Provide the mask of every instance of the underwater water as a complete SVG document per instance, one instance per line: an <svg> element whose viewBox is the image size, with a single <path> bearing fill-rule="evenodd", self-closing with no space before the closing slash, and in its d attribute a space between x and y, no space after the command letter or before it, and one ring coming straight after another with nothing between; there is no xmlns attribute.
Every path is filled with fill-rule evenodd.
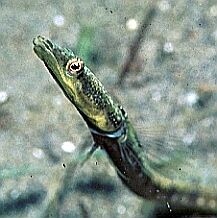
<svg viewBox="0 0 217 218"><path fill-rule="evenodd" d="M148 22L149 28L142 28L150 8L147 1L103 1L99 0L87 1L67 0L63 2L55 1L22 1L2 0L0 4L0 132L0 217L24 217L28 218L51 217L119 217L132 218L149 217L156 204L155 200L151 201L145 200L130 191L121 181L104 151L98 150L81 168L78 164L92 143L90 132L78 112L64 96L32 49L32 39L38 35L46 36L62 46L68 47L80 56L102 82L107 90L121 102L139 135L140 141L146 145L154 159L167 157L166 145L160 143L163 148L148 147L150 138L163 136L162 126L169 128L168 133L178 139L173 141L175 149L188 150L194 143L192 160L186 160L186 165L190 163L194 164L194 157L200 160L192 174L203 175L205 186L209 187L213 186L212 190L217 190L213 175L217 175L215 158L217 141L216 129L217 125L217 87L216 83L217 41L217 1L187 1L163 0L153 3L156 13ZM209 198L208 207L217 208L217 203ZM198 205L206 205L205 199L197 198ZM165 203L162 207L172 211L173 207ZM133 44L138 49L131 58ZM122 73L125 66L128 66L127 73ZM191 192L191 185L186 192ZM214 166L208 170L206 166Z"/></svg>

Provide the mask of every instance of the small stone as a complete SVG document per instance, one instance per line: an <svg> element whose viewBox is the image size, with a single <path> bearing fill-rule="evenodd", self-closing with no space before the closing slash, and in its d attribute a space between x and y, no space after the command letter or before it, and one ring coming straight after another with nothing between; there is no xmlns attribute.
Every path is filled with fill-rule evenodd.
<svg viewBox="0 0 217 218"><path fill-rule="evenodd" d="M65 22L64 16L60 15L56 15L53 19L54 24L57 26L63 26Z"/></svg>
<svg viewBox="0 0 217 218"><path fill-rule="evenodd" d="M199 197L196 201L197 205L200 206L204 206L205 202L205 199L201 197Z"/></svg>
<svg viewBox="0 0 217 218"><path fill-rule="evenodd" d="M163 47L163 51L166 53L173 53L174 52L174 48L172 43L170 42L166 42Z"/></svg>
<svg viewBox="0 0 217 218"><path fill-rule="evenodd" d="M213 200L211 200L208 202L208 206L212 208L215 208L216 206L216 202L213 198Z"/></svg>
<svg viewBox="0 0 217 218"><path fill-rule="evenodd" d="M0 104L1 104L5 103L8 99L8 95L6 91L0 91Z"/></svg>
<svg viewBox="0 0 217 218"><path fill-rule="evenodd" d="M56 96L53 98L53 104L56 105L61 106L63 104L63 100L62 96L58 96L60 95Z"/></svg>
<svg viewBox="0 0 217 218"><path fill-rule="evenodd" d="M190 134L190 133L186 135L185 135L183 139L183 142L187 145L191 145L192 143L195 139L195 134Z"/></svg>
<svg viewBox="0 0 217 218"><path fill-rule="evenodd" d="M152 99L155 101L160 101L162 96L161 95L160 91L155 91L157 92L153 92L152 95Z"/></svg>
<svg viewBox="0 0 217 218"><path fill-rule="evenodd" d="M210 7L210 15L214 17L215 16L217 16L217 5L214 5Z"/></svg>
<svg viewBox="0 0 217 218"><path fill-rule="evenodd" d="M122 205L119 205L117 209L118 213L121 215L125 214L126 212L126 207Z"/></svg>
<svg viewBox="0 0 217 218"><path fill-rule="evenodd" d="M185 102L190 106L194 105L196 102L197 104L197 102L199 98L199 97L196 92L191 92L187 93L187 94L185 98Z"/></svg>
<svg viewBox="0 0 217 218"><path fill-rule="evenodd" d="M170 5L168 1L164 0L162 1L160 1L158 5L159 9L164 12L170 9Z"/></svg>
<svg viewBox="0 0 217 218"><path fill-rule="evenodd" d="M188 197L186 196L182 196L181 201L182 202L185 204L189 203L188 202Z"/></svg>
<svg viewBox="0 0 217 218"><path fill-rule="evenodd" d="M132 31L137 29L138 27L138 23L136 19L130 18L132 19L130 19L126 22L126 26L128 30Z"/></svg>
<svg viewBox="0 0 217 218"><path fill-rule="evenodd" d="M44 157L44 153L42 149L36 148L34 148L32 153L34 157L36 157L38 159L42 159Z"/></svg>
<svg viewBox="0 0 217 218"><path fill-rule="evenodd" d="M62 150L68 153L71 153L75 151L76 147L72 142L68 141L64 142L63 141L62 147L61 145Z"/></svg>
<svg viewBox="0 0 217 218"><path fill-rule="evenodd" d="M10 192L10 197L14 200L18 198L20 196L20 192L18 190L14 189Z"/></svg>

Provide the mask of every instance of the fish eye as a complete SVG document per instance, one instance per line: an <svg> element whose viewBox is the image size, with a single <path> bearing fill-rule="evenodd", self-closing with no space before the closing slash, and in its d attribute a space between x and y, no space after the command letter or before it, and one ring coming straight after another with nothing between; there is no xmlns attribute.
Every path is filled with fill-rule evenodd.
<svg viewBox="0 0 217 218"><path fill-rule="evenodd" d="M68 72L70 75L75 74L77 74L81 72L81 70L82 72L84 68L84 64L83 61L79 58L74 58L70 60L69 60L66 66L66 68Z"/></svg>

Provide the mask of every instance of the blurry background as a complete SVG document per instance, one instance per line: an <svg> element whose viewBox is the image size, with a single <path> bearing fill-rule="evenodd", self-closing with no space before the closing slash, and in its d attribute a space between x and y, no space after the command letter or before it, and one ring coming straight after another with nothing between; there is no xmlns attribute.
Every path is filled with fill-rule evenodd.
<svg viewBox="0 0 217 218"><path fill-rule="evenodd" d="M60 45L69 47L84 60L112 94L117 97L127 111L130 118L140 133L141 142L145 127L159 123L178 123L184 119L180 134L186 144L190 144L197 136L196 130L211 140L215 141L217 87L216 83L217 75L216 67L217 55L217 4L215 0L205 1L200 0L190 1L163 0L154 2L152 7L147 1L137 0L109 1L95 0L35 1L0 0L0 169L0 217L100 217L147 217L154 204L145 202L127 189L121 182L103 151L98 151L83 168L76 168L76 164L79 160L79 154L89 148L92 142L87 128L75 109L65 98L41 62L32 51L32 39L39 34L50 38ZM201 131L201 127L206 127L208 131ZM196 120L196 125L191 124Z"/></svg>

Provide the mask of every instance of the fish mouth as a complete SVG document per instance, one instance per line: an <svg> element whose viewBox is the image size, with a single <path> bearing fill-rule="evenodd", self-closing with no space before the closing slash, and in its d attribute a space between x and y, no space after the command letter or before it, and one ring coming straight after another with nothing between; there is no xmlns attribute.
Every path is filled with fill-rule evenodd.
<svg viewBox="0 0 217 218"><path fill-rule="evenodd" d="M44 63L49 72L53 78L57 83L60 87L68 99L73 102L73 97L68 94L66 90L66 89L61 82L60 75L61 68L58 62L58 58L56 58L55 53L59 48L49 40L39 35L33 39L33 45L34 45L33 49L36 54Z"/></svg>
<svg viewBox="0 0 217 218"><path fill-rule="evenodd" d="M37 49L37 47L41 47L39 48L45 51L53 52L53 48L54 48L53 44L47 39L46 38L39 35L40 36L35 37L33 40L34 49Z"/></svg>
<svg viewBox="0 0 217 218"><path fill-rule="evenodd" d="M56 74L54 68L58 69L58 63L54 55L53 51L54 47L52 43L47 39L46 38L39 35L33 39L33 43L34 47L33 48L36 54L44 63L49 72L53 77L58 84L62 87L62 86L59 81L57 76L57 72Z"/></svg>
<svg viewBox="0 0 217 218"><path fill-rule="evenodd" d="M58 76L57 78L58 63L54 55L53 51L53 47L54 47L52 43L47 39L46 38L41 36L38 36L33 39L33 45L34 45L33 49L36 54L44 63L49 72L58 83L59 83Z"/></svg>
<svg viewBox="0 0 217 218"><path fill-rule="evenodd" d="M50 41L44 37L43 37L39 35L33 39L33 49L35 53L44 63L47 67L47 68L51 68L52 67L48 65L58 66L58 62L54 54L54 46L51 41Z"/></svg>

